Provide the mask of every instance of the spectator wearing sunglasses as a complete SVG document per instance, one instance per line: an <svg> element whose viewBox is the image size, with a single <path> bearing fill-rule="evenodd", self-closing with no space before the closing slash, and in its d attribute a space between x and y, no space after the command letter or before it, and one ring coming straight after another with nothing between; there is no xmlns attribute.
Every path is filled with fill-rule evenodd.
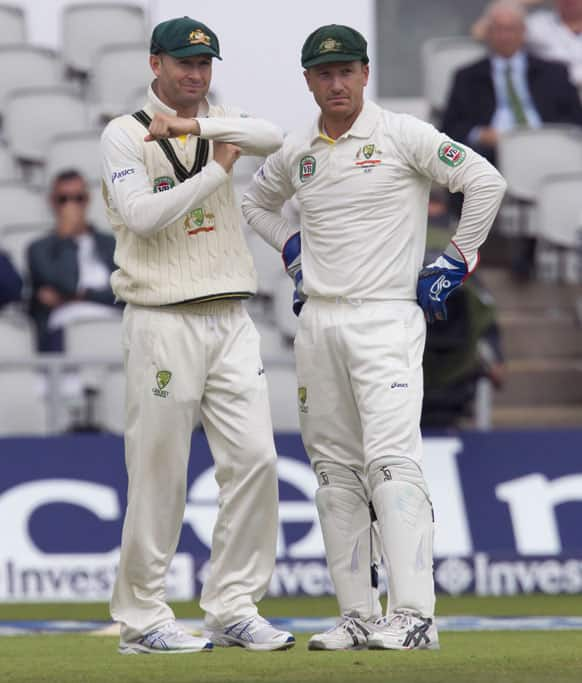
<svg viewBox="0 0 582 683"><path fill-rule="evenodd" d="M87 221L87 212L89 197L86 181L78 171L71 169L58 174L52 182L50 202L55 218L55 228L48 236L32 242L28 251L28 262L31 285L30 313L36 326L38 350L42 352L64 351L63 329L69 324L80 320L116 317L120 315L110 284L110 274L115 269L113 258L115 242L113 237L95 230Z"/></svg>

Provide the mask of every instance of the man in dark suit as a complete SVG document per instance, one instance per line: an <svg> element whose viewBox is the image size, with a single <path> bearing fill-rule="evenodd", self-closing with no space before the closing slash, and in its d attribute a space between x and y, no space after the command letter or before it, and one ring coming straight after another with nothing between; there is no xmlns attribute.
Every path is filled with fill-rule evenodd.
<svg viewBox="0 0 582 683"><path fill-rule="evenodd" d="M110 275L115 268L113 260L115 241L112 236L99 232L89 225L86 217L89 195L85 179L75 169L59 174L53 182L50 199L56 221L55 229L51 234L32 243L28 251L28 262L31 285L30 313L36 326L39 351L63 351L63 329L68 323L83 319L99 319L120 316L109 281Z"/></svg>
<svg viewBox="0 0 582 683"><path fill-rule="evenodd" d="M442 129L453 138L470 146L494 163L497 143L501 134L518 126L539 127L546 123L582 124L582 108L577 91L569 80L566 67L560 63L545 61L528 54L524 49L525 25L523 9L517 3L502 1L493 3L486 14L486 40L490 53L488 57L459 70L456 74L442 123Z"/></svg>

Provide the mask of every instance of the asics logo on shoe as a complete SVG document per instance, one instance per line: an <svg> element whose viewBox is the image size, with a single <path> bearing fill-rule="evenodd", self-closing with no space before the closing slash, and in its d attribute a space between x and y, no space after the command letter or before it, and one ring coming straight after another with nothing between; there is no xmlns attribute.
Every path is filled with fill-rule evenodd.
<svg viewBox="0 0 582 683"><path fill-rule="evenodd" d="M432 622L429 618L425 622L414 627L408 632L403 644L404 647L409 647L413 646L417 647L424 642L424 643L429 644L430 640L427 634L428 630Z"/></svg>

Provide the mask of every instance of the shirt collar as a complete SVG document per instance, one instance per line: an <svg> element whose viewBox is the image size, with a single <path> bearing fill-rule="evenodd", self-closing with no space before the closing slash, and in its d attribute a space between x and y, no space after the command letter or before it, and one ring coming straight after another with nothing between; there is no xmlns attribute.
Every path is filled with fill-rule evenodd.
<svg viewBox="0 0 582 683"><path fill-rule="evenodd" d="M152 84L148 88L146 109L151 111L147 113L162 113L174 116L177 116L177 112L163 102L161 100L156 94L153 89ZM208 116L209 110L209 104L206 98L200 105L198 115L200 117L204 117Z"/></svg>
<svg viewBox="0 0 582 683"><path fill-rule="evenodd" d="M373 132L381 111L379 106L369 100L365 100L362 110L348 131L337 139L341 139L350 136L360 138L369 138ZM312 128L310 138L311 142L314 143L319 139L330 140L321 130L321 117L318 117Z"/></svg>
<svg viewBox="0 0 582 683"><path fill-rule="evenodd" d="M520 50L509 58L504 58L498 55L492 55L491 59L493 67L496 71L504 71L507 66L511 66L511 71L521 70L525 69L527 62L527 57L524 51Z"/></svg>

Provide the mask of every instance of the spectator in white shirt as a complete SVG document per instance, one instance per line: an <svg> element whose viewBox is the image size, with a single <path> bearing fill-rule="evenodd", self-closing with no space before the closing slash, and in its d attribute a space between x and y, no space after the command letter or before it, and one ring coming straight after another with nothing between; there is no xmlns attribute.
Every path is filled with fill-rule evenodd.
<svg viewBox="0 0 582 683"><path fill-rule="evenodd" d="M82 319L99 319L120 316L109 281L110 275L115 268L113 261L115 242L113 237L95 230L87 221L87 211L89 196L86 182L79 172L72 169L59 174L53 181L50 199L56 222L54 230L45 237L33 242L28 249L28 265L31 282L30 312L37 329L38 351L63 351L63 329L68 323Z"/></svg>

